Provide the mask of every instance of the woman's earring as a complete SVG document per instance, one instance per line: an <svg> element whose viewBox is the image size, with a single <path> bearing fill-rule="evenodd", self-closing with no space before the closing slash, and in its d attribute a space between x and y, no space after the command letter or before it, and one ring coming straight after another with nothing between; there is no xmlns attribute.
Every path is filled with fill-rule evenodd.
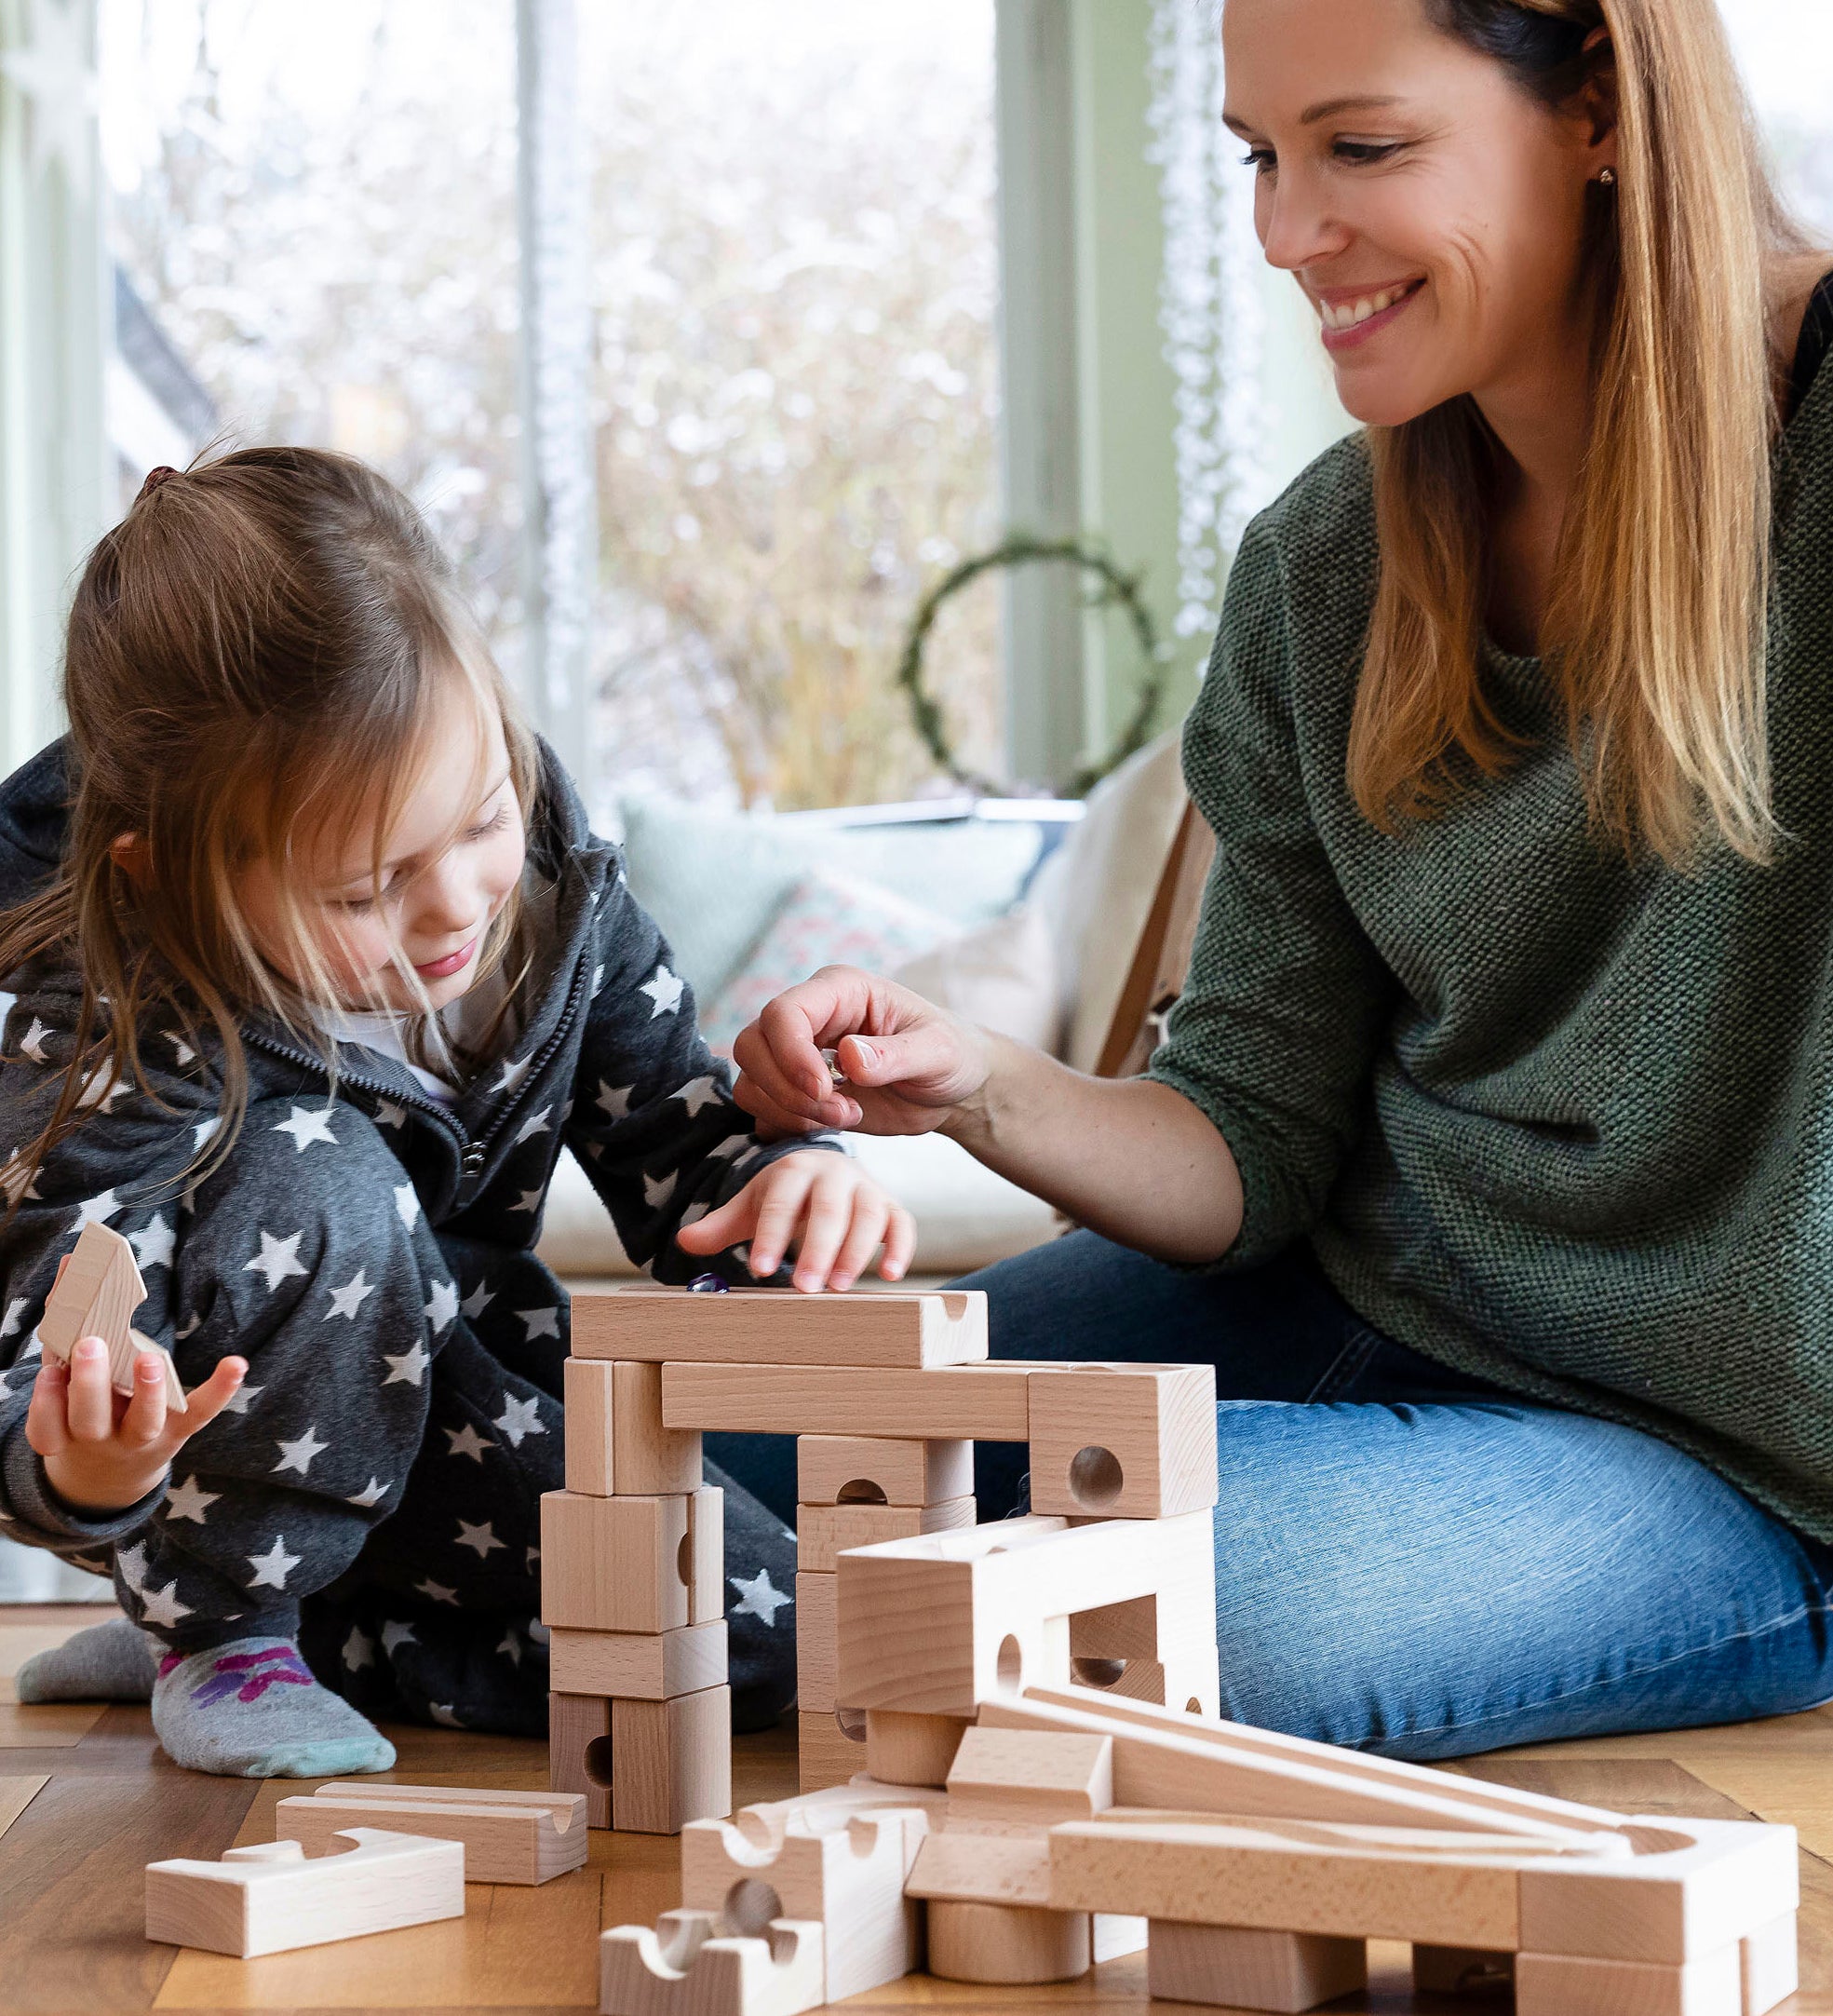
<svg viewBox="0 0 1833 2016"><path fill-rule="evenodd" d="M1610 167L1606 167L1600 172L1597 179L1600 186L1607 188L1614 186L1617 180L1616 170Z"/></svg>

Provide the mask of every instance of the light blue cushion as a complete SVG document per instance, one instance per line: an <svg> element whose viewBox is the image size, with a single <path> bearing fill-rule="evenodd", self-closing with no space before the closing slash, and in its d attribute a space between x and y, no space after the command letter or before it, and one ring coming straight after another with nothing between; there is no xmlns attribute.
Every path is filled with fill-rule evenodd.
<svg viewBox="0 0 1833 2016"><path fill-rule="evenodd" d="M628 797L622 804L629 886L669 940L677 967L704 1005L719 994L798 883L817 867L876 885L950 917L964 929L1001 914L1015 900L1041 847L1040 828L1026 822L956 822L843 829L789 824L764 815L717 813L681 801L648 795Z"/></svg>

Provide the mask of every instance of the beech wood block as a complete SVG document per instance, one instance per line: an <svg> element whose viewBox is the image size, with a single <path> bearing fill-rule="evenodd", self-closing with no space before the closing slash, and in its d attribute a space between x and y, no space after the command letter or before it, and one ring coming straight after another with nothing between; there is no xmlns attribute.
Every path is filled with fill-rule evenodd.
<svg viewBox="0 0 1833 2016"><path fill-rule="evenodd" d="M872 1778L888 1783L927 1787L944 1785L964 1733L971 1725L965 1718L885 1710L866 1711L866 1767Z"/></svg>
<svg viewBox="0 0 1833 2016"><path fill-rule="evenodd" d="M542 1619L549 1628L655 1633L689 1625L696 1558L689 1537L688 1496L596 1496L567 1491L544 1493L540 1501Z"/></svg>
<svg viewBox="0 0 1833 2016"><path fill-rule="evenodd" d="M1091 1819L1112 1806L1112 1740L1104 1736L973 1726L963 1735L947 1780L950 1820L1019 1821L1045 1829L1065 1820Z"/></svg>
<svg viewBox="0 0 1833 2016"><path fill-rule="evenodd" d="M564 1367L566 1483L570 1491L592 1495L670 1495L694 1493L705 1482L701 1440L697 1432L669 1430L662 1425L660 1365L569 1357Z"/></svg>
<svg viewBox="0 0 1833 2016"><path fill-rule="evenodd" d="M721 1914L678 1909L661 1915L654 1928L633 1926L614 1928L600 1935L600 2009L603 2016L797 2016L822 2002L824 1928L818 1924L779 1918L767 1923L757 1937L735 1933Z"/></svg>
<svg viewBox="0 0 1833 2016"><path fill-rule="evenodd" d="M1367 1948L1362 1940L1155 1920L1149 1921L1148 1989L1152 1998L1258 2010L1301 2012L1367 1984Z"/></svg>
<svg viewBox="0 0 1833 2016"><path fill-rule="evenodd" d="M973 1442L963 1440L906 1441L859 1436L804 1434L798 1438L798 1498L803 1505L875 1504L896 1506L923 1506L973 1495Z"/></svg>
<svg viewBox="0 0 1833 2016"><path fill-rule="evenodd" d="M357 1826L459 1842L465 1846L465 1879L475 1882L537 1885L584 1864L587 1851L586 1798L573 1792L511 1792L358 1780L326 1782L311 1794L283 1798L276 1808L276 1838L300 1842L311 1855L325 1854L340 1832Z"/></svg>
<svg viewBox="0 0 1833 2016"><path fill-rule="evenodd" d="M95 1221L84 1225L61 1277L47 1298L36 1331L45 1359L66 1365L75 1344L88 1336L99 1336L107 1346L111 1383L115 1391L130 1397L134 1390L134 1360L142 1350L155 1355L164 1366L167 1408L181 1414L187 1411L186 1397L171 1360L163 1347L131 1328L131 1318L146 1295L129 1240L108 1226Z"/></svg>
<svg viewBox="0 0 1833 2016"><path fill-rule="evenodd" d="M611 1828L611 1701L607 1698L549 1693L549 1722L550 1785L555 1791L575 1793L585 1797L587 1823L591 1828Z"/></svg>
<svg viewBox="0 0 1833 2016"><path fill-rule="evenodd" d="M1189 1716L1217 1719L1220 1706L1220 1671L1218 1648L1212 1644L1191 1648L1166 1662L1152 1658L1130 1658L1112 1681L1105 1680L1103 1662L1071 1657L1071 1680L1117 1698L1139 1699L1153 1705L1166 1705Z"/></svg>
<svg viewBox="0 0 1833 2016"><path fill-rule="evenodd" d="M1052 1899L1049 1841L1044 1831L986 1832L964 1828L946 1827L922 1840L907 1887L909 1896L927 1901L950 1900L1046 1908Z"/></svg>
<svg viewBox="0 0 1833 2016"><path fill-rule="evenodd" d="M728 1679L726 1624L723 1619L653 1634L623 1633L555 1628L550 1633L550 1684L557 1692L622 1698L661 1699L725 1685Z"/></svg>
<svg viewBox="0 0 1833 2016"><path fill-rule="evenodd" d="M1744 2016L1759 2016L1797 1991L1799 1983L1796 1914L1790 1911L1745 1937L1740 1943Z"/></svg>
<svg viewBox="0 0 1833 2016"><path fill-rule="evenodd" d="M723 1489L704 1485L688 1495L688 1579L689 1622L698 1624L721 1619L724 1614L724 1561Z"/></svg>
<svg viewBox="0 0 1833 2016"><path fill-rule="evenodd" d="M850 1732L852 1721L864 1719L850 1717L844 1728L836 1712L798 1712L799 1785L802 1793L808 1793L844 1785L868 1767L862 1727L857 1740Z"/></svg>
<svg viewBox="0 0 1833 2016"><path fill-rule="evenodd" d="M710 1364L760 1363L919 1369L983 1360L988 1355L986 1299L982 1292L898 1292L811 1295L791 1290L740 1289L718 1296L655 1287L634 1287L605 1293L576 1294L573 1299L572 1350L582 1358Z"/></svg>
<svg viewBox="0 0 1833 2016"><path fill-rule="evenodd" d="M229 1849L221 1862L181 1858L150 1863L145 1874L145 1937L150 1941L195 1947L247 1958L465 1915L465 1849L461 1843L358 1827L341 1833L327 1855L308 1860L298 1841L285 1840Z"/></svg>
<svg viewBox="0 0 1833 2016"><path fill-rule="evenodd" d="M798 1567L817 1574L833 1574L839 1551L935 1532L972 1527L977 1522L977 1504L972 1495L932 1504L903 1506L852 1503L799 1505L797 1514Z"/></svg>
<svg viewBox="0 0 1833 2016"><path fill-rule="evenodd" d="M1516 2016L1740 2016L1743 2009L1739 1946L1734 1944L1683 1964L1626 1961L1522 1952L1516 1955Z"/></svg>
<svg viewBox="0 0 1833 2016"><path fill-rule="evenodd" d="M672 1428L869 1436L892 1439L961 1439L1025 1442L1029 1437L1028 1383L1035 1368L1030 1361L1000 1361L924 1369L761 1363L715 1364L668 1362L662 1367L663 1419ZM801 1297L805 1305L826 1298Z"/></svg>
<svg viewBox="0 0 1833 2016"><path fill-rule="evenodd" d="M1036 1373L1030 1385L1031 1504L1035 1511L1152 1520L1215 1505L1218 1493L1215 1373L1209 1365L1085 1365L1068 1371Z"/></svg>
<svg viewBox="0 0 1833 2016"><path fill-rule="evenodd" d="M1031 1907L937 1899L927 1906L928 1971L944 1979L985 1984L1030 1984L1077 1979L1092 1966L1091 1928L1087 1913L1044 1910Z"/></svg>
<svg viewBox="0 0 1833 2016"><path fill-rule="evenodd" d="M1465 1948L1435 1946L1418 1942L1411 1946L1411 1973L1416 1992L1449 1995L1473 1992L1490 1985L1505 1984L1513 1980L1514 1956L1511 1953Z"/></svg>
<svg viewBox="0 0 1833 2016"><path fill-rule="evenodd" d="M731 1811L731 1689L721 1685L661 1700L620 1698L612 1703L612 1823L620 1833L677 1833L690 1821L722 1816Z"/></svg>
<svg viewBox="0 0 1833 2016"><path fill-rule="evenodd" d="M836 1705L837 1631L836 1578L832 1574L806 1574L799 1571L796 1577L797 1708L811 1714L831 1714Z"/></svg>

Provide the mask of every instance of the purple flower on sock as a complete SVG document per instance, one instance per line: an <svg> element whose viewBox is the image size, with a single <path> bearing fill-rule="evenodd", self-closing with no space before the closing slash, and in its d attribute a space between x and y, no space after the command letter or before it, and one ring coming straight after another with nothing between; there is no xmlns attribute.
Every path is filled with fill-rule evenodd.
<svg viewBox="0 0 1833 2016"><path fill-rule="evenodd" d="M232 1696L246 1703L260 1698L272 1685L282 1684L313 1685L313 1678L291 1647L283 1644L256 1652L224 1657L215 1660L211 1676L192 1690L192 1700L199 1706L211 1706Z"/></svg>

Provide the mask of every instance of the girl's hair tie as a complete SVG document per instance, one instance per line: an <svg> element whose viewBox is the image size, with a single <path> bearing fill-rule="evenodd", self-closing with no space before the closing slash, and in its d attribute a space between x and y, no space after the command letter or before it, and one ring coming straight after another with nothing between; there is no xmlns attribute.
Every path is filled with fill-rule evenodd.
<svg viewBox="0 0 1833 2016"><path fill-rule="evenodd" d="M160 466L152 469L148 474L136 499L136 504L143 502L163 483L179 473L172 466Z"/></svg>

